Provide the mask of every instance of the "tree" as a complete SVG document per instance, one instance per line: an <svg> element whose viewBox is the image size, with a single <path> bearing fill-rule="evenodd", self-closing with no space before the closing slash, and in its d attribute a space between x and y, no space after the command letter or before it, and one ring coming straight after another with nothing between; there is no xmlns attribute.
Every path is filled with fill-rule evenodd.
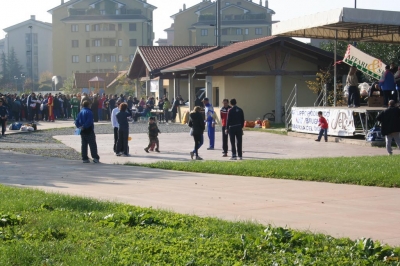
<svg viewBox="0 0 400 266"><path fill-rule="evenodd" d="M3 50L1 57L1 62L2 70L1 74L2 74L1 80L1 84L5 84L6 82L5 78L8 77L7 68L7 59L5 54Z"/></svg>
<svg viewBox="0 0 400 266"><path fill-rule="evenodd" d="M12 47L9 54L7 56L3 53L1 56L2 71L2 75L1 84L3 85L9 83L13 83L14 81L14 77L20 77L22 69L22 67L20 64L15 52L14 48Z"/></svg>
<svg viewBox="0 0 400 266"><path fill-rule="evenodd" d="M47 71L41 73L39 81L39 90L42 91L50 91L53 89L52 86L52 79L53 75L51 72Z"/></svg>
<svg viewBox="0 0 400 266"><path fill-rule="evenodd" d="M69 76L63 83L63 87L59 90L63 91L64 94L75 94L80 92L80 91L75 85L75 81L74 76Z"/></svg>

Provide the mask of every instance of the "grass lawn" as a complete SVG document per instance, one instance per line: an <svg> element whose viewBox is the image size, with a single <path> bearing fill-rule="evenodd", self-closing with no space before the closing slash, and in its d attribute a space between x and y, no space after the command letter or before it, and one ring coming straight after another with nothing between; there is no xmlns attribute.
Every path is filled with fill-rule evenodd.
<svg viewBox="0 0 400 266"><path fill-rule="evenodd" d="M244 131L252 131L270 133L282 135L287 135L287 132L284 123L274 124L276 123L270 123L270 128L265 129L261 128L243 128Z"/></svg>
<svg viewBox="0 0 400 266"><path fill-rule="evenodd" d="M400 160L400 155L395 156L351 157L329 158L299 159L282 159L260 160L248 160L228 162L210 161L174 162L167 161L148 164L136 164L134 165L154 168L182 171L215 174L246 176L313 181L328 182L333 183L388 187L400 187L400 176L398 168Z"/></svg>
<svg viewBox="0 0 400 266"><path fill-rule="evenodd" d="M162 211L63 195L46 193L41 191L0 186L0 265L158 265L398 265L400 249L382 245L369 239L354 241L347 239L337 239L327 236L249 223L229 222L211 218L201 218Z"/></svg>

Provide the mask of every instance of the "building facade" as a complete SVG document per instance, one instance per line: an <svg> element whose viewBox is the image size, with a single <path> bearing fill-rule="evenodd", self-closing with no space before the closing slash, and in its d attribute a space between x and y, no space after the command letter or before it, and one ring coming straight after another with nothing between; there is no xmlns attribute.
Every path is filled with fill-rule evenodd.
<svg viewBox="0 0 400 266"><path fill-rule="evenodd" d="M54 37L53 42L54 74L66 78L76 73L99 73L116 72L127 69L138 45L152 45L154 40L153 25L153 11L157 8L143 0L101 0L97 1L91 0L72 0L66 3L62 0L60 5L49 11L52 15Z"/></svg>
<svg viewBox="0 0 400 266"><path fill-rule="evenodd" d="M32 14L31 19L9 27L4 29L7 34L4 40L3 48L6 55L10 52L12 48L14 49L16 56L22 67L22 74L27 78L31 78L33 74L34 82L39 82L40 74L48 71L52 72L53 68L52 53L52 25L49 23L38 21Z"/></svg>
<svg viewBox="0 0 400 266"><path fill-rule="evenodd" d="M221 45L228 45L232 43L259 38L271 35L272 15L276 13L268 7L268 1L256 3L251 0L221 0ZM217 24L216 9L216 2L211 2L211 0L205 0L187 9L185 4L182 9L171 17L174 21L173 27L166 29L168 39L173 39L173 45L177 46L186 45L200 45L207 46L216 45L217 30L216 29Z"/></svg>

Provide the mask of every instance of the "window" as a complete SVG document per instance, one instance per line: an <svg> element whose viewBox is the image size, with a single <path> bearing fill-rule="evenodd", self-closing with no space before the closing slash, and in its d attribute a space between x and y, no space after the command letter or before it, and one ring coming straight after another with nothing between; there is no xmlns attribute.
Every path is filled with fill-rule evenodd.
<svg viewBox="0 0 400 266"><path fill-rule="evenodd" d="M92 26L92 30L95 31L100 31L100 25L98 24L96 24Z"/></svg>
<svg viewBox="0 0 400 266"><path fill-rule="evenodd" d="M86 47L90 47L90 40L86 40Z"/></svg>
<svg viewBox="0 0 400 266"><path fill-rule="evenodd" d="M255 28L255 34L258 35L262 35L262 28Z"/></svg>
<svg viewBox="0 0 400 266"><path fill-rule="evenodd" d="M137 46L137 40L135 39L130 39L129 42L129 46L132 47Z"/></svg>
<svg viewBox="0 0 400 266"><path fill-rule="evenodd" d="M118 61L121 62L123 62L123 56L121 55L118 56Z"/></svg>
<svg viewBox="0 0 400 266"><path fill-rule="evenodd" d="M73 24L72 26L71 24L71 32L78 32L79 30L79 26L77 24Z"/></svg>
<svg viewBox="0 0 400 266"><path fill-rule="evenodd" d="M136 23L129 23L129 31L136 31Z"/></svg>
<svg viewBox="0 0 400 266"><path fill-rule="evenodd" d="M89 32L90 30L90 25L88 24L86 24L85 27L86 32Z"/></svg>
<svg viewBox="0 0 400 266"><path fill-rule="evenodd" d="M201 43L201 46L208 46L208 43Z"/></svg>
<svg viewBox="0 0 400 266"><path fill-rule="evenodd" d="M101 40L99 39L94 40L92 42L92 46L96 47L100 47L101 45Z"/></svg>
<svg viewBox="0 0 400 266"><path fill-rule="evenodd" d="M92 62L101 62L101 55L93 55L92 58Z"/></svg>
<svg viewBox="0 0 400 266"><path fill-rule="evenodd" d="M87 56L86 57L86 62L89 63L91 62L91 56L89 55Z"/></svg>
<svg viewBox="0 0 400 266"><path fill-rule="evenodd" d="M105 15L106 14L105 10L100 10L100 15Z"/></svg>
<svg viewBox="0 0 400 266"><path fill-rule="evenodd" d="M228 35L228 30L226 29L222 29L221 35Z"/></svg>
<svg viewBox="0 0 400 266"><path fill-rule="evenodd" d="M236 35L242 35L242 29L236 29Z"/></svg>
<svg viewBox="0 0 400 266"><path fill-rule="evenodd" d="M134 54L131 54L129 58L130 58L130 62L132 62L134 57Z"/></svg>
<svg viewBox="0 0 400 266"><path fill-rule="evenodd" d="M248 35L249 33L249 29L247 28L245 28L245 35Z"/></svg>
<svg viewBox="0 0 400 266"><path fill-rule="evenodd" d="M72 63L79 63L79 56L77 55L73 55L72 58Z"/></svg>
<svg viewBox="0 0 400 266"><path fill-rule="evenodd" d="M111 55L110 60L112 62L116 62L116 56L115 55Z"/></svg>
<svg viewBox="0 0 400 266"><path fill-rule="evenodd" d="M72 48L78 48L79 46L79 40L72 40Z"/></svg>
<svg viewBox="0 0 400 266"><path fill-rule="evenodd" d="M115 14L118 15L120 15L120 10L118 9L117 8Z"/></svg>
<svg viewBox="0 0 400 266"><path fill-rule="evenodd" d="M122 39L119 39L118 42L118 46L121 47L122 47L122 42L123 44Z"/></svg>
<svg viewBox="0 0 400 266"><path fill-rule="evenodd" d="M208 29L202 29L201 32L201 36L208 36Z"/></svg>
<svg viewBox="0 0 400 266"><path fill-rule="evenodd" d="M118 31L122 31L122 24L120 22L118 25Z"/></svg>

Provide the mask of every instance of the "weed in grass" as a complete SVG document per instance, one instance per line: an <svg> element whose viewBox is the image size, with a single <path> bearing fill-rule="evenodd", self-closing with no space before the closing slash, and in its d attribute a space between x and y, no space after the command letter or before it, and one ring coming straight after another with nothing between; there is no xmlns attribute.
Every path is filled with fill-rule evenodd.
<svg viewBox="0 0 400 266"><path fill-rule="evenodd" d="M15 235L0 239L0 265L382 265L398 265L399 261L400 249L382 245L369 239L354 241L347 239L336 239L329 236L297 231L286 228L267 226L245 222L231 222L210 218L202 218L157 210L75 197L46 193L41 191L0 186L0 213L10 213L1 216L4 220L1 229L13 230Z"/></svg>

